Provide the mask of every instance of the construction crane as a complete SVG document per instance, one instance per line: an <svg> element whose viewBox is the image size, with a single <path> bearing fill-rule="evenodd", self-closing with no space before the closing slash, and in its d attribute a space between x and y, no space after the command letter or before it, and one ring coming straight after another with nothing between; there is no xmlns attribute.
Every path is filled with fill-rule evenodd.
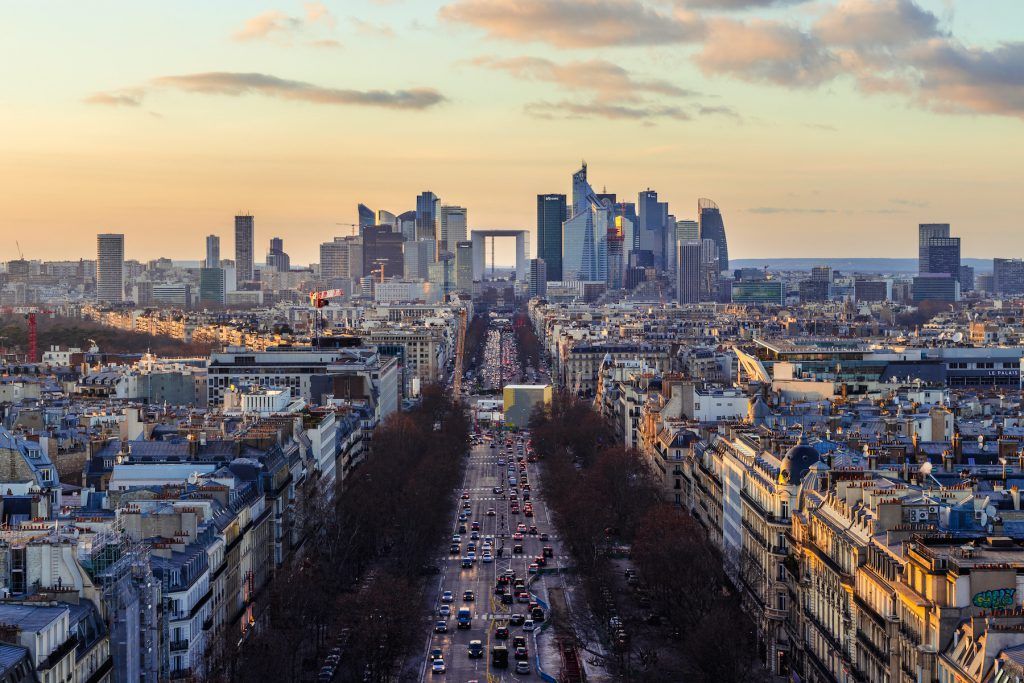
<svg viewBox="0 0 1024 683"><path fill-rule="evenodd" d="M453 379L453 393L456 400L461 400L461 395L463 376L463 364L465 339L467 324L467 316L466 309L462 308L459 312L459 319L456 343L456 348Z"/></svg>
<svg viewBox="0 0 1024 683"><path fill-rule="evenodd" d="M330 303L330 300L344 296L344 292L340 289L330 289L332 290L310 291L309 296L310 304L314 312L312 337L318 341L323 321L323 315L321 309Z"/></svg>
<svg viewBox="0 0 1024 683"><path fill-rule="evenodd" d="M46 309L42 309L31 307L27 309L23 309L28 327L28 335L27 339L28 345L28 350L26 362L35 363L39 363L38 340L37 317L38 313L53 315L54 311Z"/></svg>
<svg viewBox="0 0 1024 683"><path fill-rule="evenodd" d="M351 232L350 236L354 236L359 228L362 227L360 224L356 223L336 222L335 225L342 226L351 227Z"/></svg>

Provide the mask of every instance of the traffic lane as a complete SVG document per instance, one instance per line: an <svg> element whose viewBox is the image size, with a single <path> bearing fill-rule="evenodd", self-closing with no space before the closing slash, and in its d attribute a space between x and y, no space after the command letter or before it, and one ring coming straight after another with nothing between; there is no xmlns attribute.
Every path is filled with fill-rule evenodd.
<svg viewBox="0 0 1024 683"><path fill-rule="evenodd" d="M449 680L461 681L486 678L487 650L481 659L470 659L467 654L470 640L481 640L486 647L490 621L484 618L489 614L489 601L494 578L494 563L485 563L479 558L471 569L461 569L461 557L452 561L453 567L446 589L454 592L453 613L457 614L458 608L464 606L469 608L473 617L470 630L458 630L454 617L449 625L450 631L436 639L445 651ZM496 519L485 515L491 501L484 500L492 494L494 462L487 447L478 447L471 456L471 471L463 489L470 495L471 513L467 522L467 528L471 529L473 521L479 521L481 526L480 537L496 533ZM474 590L476 601L467 603L462 600L464 590ZM469 539L470 532L464 535L463 544L464 552ZM477 558L482 557L482 542L478 542Z"/></svg>

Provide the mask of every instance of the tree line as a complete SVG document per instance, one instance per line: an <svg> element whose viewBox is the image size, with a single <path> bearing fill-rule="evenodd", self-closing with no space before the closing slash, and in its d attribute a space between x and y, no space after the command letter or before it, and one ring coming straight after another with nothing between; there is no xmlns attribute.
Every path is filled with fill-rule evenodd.
<svg viewBox="0 0 1024 683"><path fill-rule="evenodd" d="M413 649L421 644L422 623L416 616L428 575L437 569L423 561L437 555L437 545L450 523L453 488L457 486L468 445L470 425L463 408L435 385L424 388L419 405L413 411L392 414L374 431L368 457L347 479L330 504L316 482L309 482L299 499L294 521L304 543L270 583L266 606L254 631L239 644L237 634L224 634L210 659L207 679L225 681L273 680L294 682L314 679L325 653L337 645L343 650L334 681L391 681Z"/></svg>
<svg viewBox="0 0 1024 683"><path fill-rule="evenodd" d="M563 539L573 557L590 609L575 616L571 626L582 644L600 637L608 652L620 652L610 663L624 679L635 681L671 681L682 675L687 681L744 683L763 680L764 673L757 659L755 629L724 572L722 558L695 519L685 511L664 502L659 484L641 453L617 443L608 425L589 404L562 392L547 409L535 410L530 425L535 450L542 460L544 493ZM663 637L671 640L671 653L644 650L631 642L622 648L606 626L618 609L609 588L622 581L612 557L626 549L639 576L637 597L642 594L665 627Z"/></svg>

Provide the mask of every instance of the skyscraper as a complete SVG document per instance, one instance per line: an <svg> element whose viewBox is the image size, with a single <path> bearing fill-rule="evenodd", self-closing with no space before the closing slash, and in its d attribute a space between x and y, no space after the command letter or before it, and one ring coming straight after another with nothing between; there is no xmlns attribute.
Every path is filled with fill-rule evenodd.
<svg viewBox="0 0 1024 683"><path fill-rule="evenodd" d="M692 220L678 220L676 223L676 240L680 242L700 241L700 233L699 222Z"/></svg>
<svg viewBox="0 0 1024 683"><path fill-rule="evenodd" d="M438 241L438 249L450 253L455 253L457 243L467 241L467 226L468 220L466 208L452 205L442 205L440 209L440 237Z"/></svg>
<svg viewBox="0 0 1024 683"><path fill-rule="evenodd" d="M205 267L200 270L199 287L199 300L201 304L214 305L221 305L225 303L225 297L226 287L224 270L218 267Z"/></svg>
<svg viewBox="0 0 1024 683"><path fill-rule="evenodd" d="M717 243L712 239L701 239L701 266L700 301L714 301L718 299L721 274L723 270L720 263L720 257Z"/></svg>
<svg viewBox="0 0 1024 683"><path fill-rule="evenodd" d="M563 280L605 281L607 273L607 242L609 230L612 226L612 206L597 199L588 181L586 163L582 168L573 175L573 195L574 201L571 217L564 222L562 230L562 276Z"/></svg>
<svg viewBox="0 0 1024 683"><path fill-rule="evenodd" d="M404 263L403 244L405 240L401 234L392 232L385 226L371 226L365 228L362 236L363 268L363 273L367 275L373 274L375 279L380 279L380 272L378 268L383 267L383 278L397 277L401 278L404 274Z"/></svg>
<svg viewBox="0 0 1024 683"><path fill-rule="evenodd" d="M961 255L961 241L959 237L934 237L927 239L926 250L927 270L919 274L947 274L959 281L960 277Z"/></svg>
<svg viewBox="0 0 1024 683"><path fill-rule="evenodd" d="M562 227L566 217L566 194L538 194L537 199L537 256L544 261L546 268L546 276L549 281L560 281L562 277Z"/></svg>
<svg viewBox="0 0 1024 683"><path fill-rule="evenodd" d="M280 272L286 272L290 271L290 257L283 249L283 239L275 237L270 240L269 247L265 262L268 268L276 270Z"/></svg>
<svg viewBox="0 0 1024 683"><path fill-rule="evenodd" d="M96 287L97 301L109 303L121 303L124 299L124 234L97 234L97 264Z"/></svg>
<svg viewBox="0 0 1024 683"><path fill-rule="evenodd" d="M997 294L1010 294L1015 295L1024 294L1024 261L1016 259L993 258L993 280L992 291Z"/></svg>
<svg viewBox="0 0 1024 683"><path fill-rule="evenodd" d="M359 237L352 236L350 237L337 237L331 242L321 243L320 248L320 262L321 278L327 280L339 278L344 279L357 279L363 275L362 264L362 243Z"/></svg>
<svg viewBox="0 0 1024 683"><path fill-rule="evenodd" d="M919 273L928 273L932 271L929 268L929 254L928 252L929 240L933 238L948 238L950 235L950 224L946 223L929 223L925 224L919 224Z"/></svg>
<svg viewBox="0 0 1024 683"><path fill-rule="evenodd" d="M235 259L236 277L239 284L253 280L254 248L254 218L250 215L237 215L235 219Z"/></svg>
<svg viewBox="0 0 1024 683"><path fill-rule="evenodd" d="M700 241L694 240L679 241L677 257L677 299L680 304L692 304L700 302L701 286L701 269L702 245Z"/></svg>
<svg viewBox="0 0 1024 683"><path fill-rule="evenodd" d="M438 239L437 223L440 201L438 197L433 193L429 191L425 191L417 196L416 205L416 239Z"/></svg>
<svg viewBox="0 0 1024 683"><path fill-rule="evenodd" d="M210 268L218 268L220 265L220 240L218 235L210 235L206 237L206 254L205 267Z"/></svg>
<svg viewBox="0 0 1024 683"><path fill-rule="evenodd" d="M698 209L700 236L702 240L709 239L713 241L717 247L718 266L720 271L728 271L729 261L728 246L724 224L719 208L716 203L709 199L701 198L698 202Z"/></svg>
<svg viewBox="0 0 1024 683"><path fill-rule="evenodd" d="M398 231L398 217L390 211L382 210L377 211L377 218L376 225L387 225L391 227L393 231Z"/></svg>
<svg viewBox="0 0 1024 683"><path fill-rule="evenodd" d="M665 249L666 245L666 232L668 228L668 203L658 201L658 195L656 191L648 189L638 194L637 208L639 221L638 236L639 244L638 248L642 251L646 250L652 253L655 267L660 270L666 270L668 261Z"/></svg>
<svg viewBox="0 0 1024 683"><path fill-rule="evenodd" d="M547 277L545 260L539 258L530 259L529 286L529 295L531 298L538 297L542 298L546 296Z"/></svg>
<svg viewBox="0 0 1024 683"><path fill-rule="evenodd" d="M359 228L375 225L375 213L372 209L361 203L357 205L358 223Z"/></svg>
<svg viewBox="0 0 1024 683"><path fill-rule="evenodd" d="M461 292L472 294L473 288L473 241L463 241L456 244L455 259L455 265L456 287Z"/></svg>
<svg viewBox="0 0 1024 683"><path fill-rule="evenodd" d="M428 280L430 265L437 261L437 248L434 240L416 240L414 241L406 241L403 246L404 262L404 277L408 280Z"/></svg>

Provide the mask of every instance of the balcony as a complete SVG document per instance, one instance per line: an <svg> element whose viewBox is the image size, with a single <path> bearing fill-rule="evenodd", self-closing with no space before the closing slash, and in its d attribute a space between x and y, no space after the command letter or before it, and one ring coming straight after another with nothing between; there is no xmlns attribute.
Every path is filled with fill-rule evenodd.
<svg viewBox="0 0 1024 683"><path fill-rule="evenodd" d="M189 639L181 639L179 640L170 641L169 648L172 651L187 651L189 646Z"/></svg>
<svg viewBox="0 0 1024 683"><path fill-rule="evenodd" d="M171 680L185 680L190 679L192 675L191 668L182 668L180 669L175 669L170 671L168 678Z"/></svg>

